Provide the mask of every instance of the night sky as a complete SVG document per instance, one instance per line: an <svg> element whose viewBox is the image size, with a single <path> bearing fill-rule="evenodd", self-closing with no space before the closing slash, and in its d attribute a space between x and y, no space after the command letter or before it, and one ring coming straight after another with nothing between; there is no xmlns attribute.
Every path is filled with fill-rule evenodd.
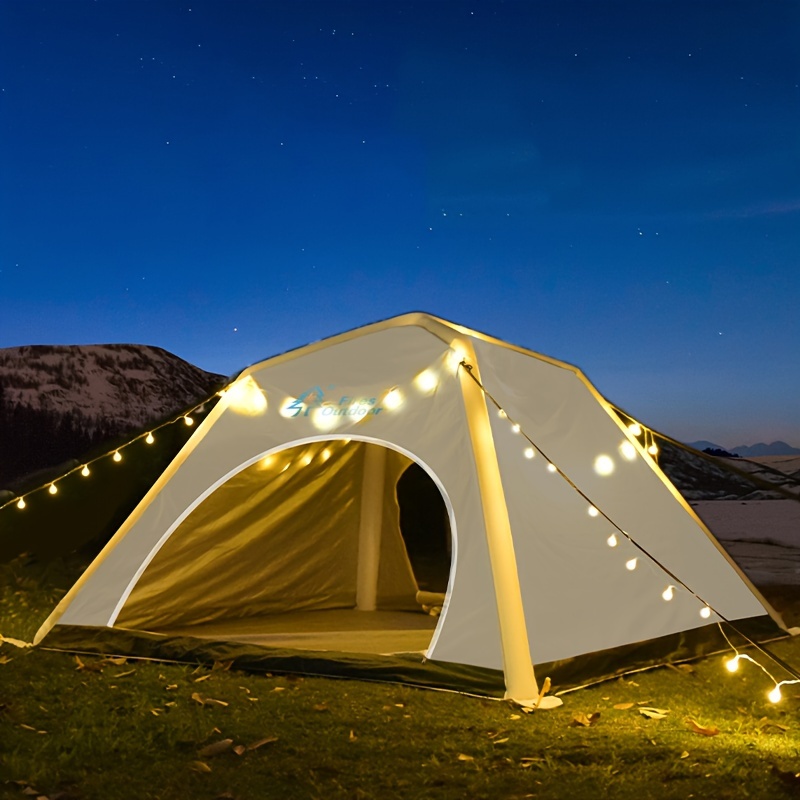
<svg viewBox="0 0 800 800"><path fill-rule="evenodd" d="M800 5L792 1L483 2L170 0L1 0L0 16L0 344L133 342L158 345L205 369L230 374L273 354L389 316L421 309L581 367L603 395L649 425L685 441L706 438L728 447L779 438L800 447Z"/></svg>

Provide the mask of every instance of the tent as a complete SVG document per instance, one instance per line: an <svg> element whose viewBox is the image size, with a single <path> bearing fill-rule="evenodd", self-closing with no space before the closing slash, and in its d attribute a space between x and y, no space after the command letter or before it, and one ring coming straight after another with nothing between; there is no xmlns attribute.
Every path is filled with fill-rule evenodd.
<svg viewBox="0 0 800 800"><path fill-rule="evenodd" d="M469 689L488 694L500 683L500 694L526 704L540 700L544 676L552 676L557 688L639 666L692 655L721 644L717 623L724 619L754 632L781 632L783 624L660 470L639 427L624 420L577 368L427 314L413 313L365 326L274 357L247 368L231 383L191 438L36 635L46 645L90 649L92 642L131 652L182 646L190 655L206 644L216 655L247 651L290 669L328 674L350 673ZM436 586L413 561L414 534L401 528L398 486L413 467L440 496L445 564ZM543 706L560 703L556 697L544 697Z"/></svg>

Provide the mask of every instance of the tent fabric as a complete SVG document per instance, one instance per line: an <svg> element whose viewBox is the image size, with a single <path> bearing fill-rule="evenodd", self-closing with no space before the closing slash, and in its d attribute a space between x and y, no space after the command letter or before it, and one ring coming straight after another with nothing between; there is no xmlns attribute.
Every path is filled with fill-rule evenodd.
<svg viewBox="0 0 800 800"><path fill-rule="evenodd" d="M706 603L729 621L763 617L774 634L781 623L600 394L576 368L422 313L382 321L269 359L243 371L233 388L255 392L267 408L247 408L235 390L227 393L36 636L39 642L52 630L188 630L212 623L219 634L265 615L351 610L371 579L377 587L374 613L414 611L417 585L399 529L396 483L411 461L421 466L438 488L447 507L452 554L445 602L424 654L429 661L506 673L519 667L521 643L526 664L559 664L597 653L629 653L647 642L703 638L710 625L699 613ZM656 564L628 541L623 531L657 559ZM377 453L386 469L376 478L372 459ZM367 564L370 538L376 552L374 569ZM661 593L672 585L675 597L667 603ZM610 548L607 537L617 531L619 545Z"/></svg>

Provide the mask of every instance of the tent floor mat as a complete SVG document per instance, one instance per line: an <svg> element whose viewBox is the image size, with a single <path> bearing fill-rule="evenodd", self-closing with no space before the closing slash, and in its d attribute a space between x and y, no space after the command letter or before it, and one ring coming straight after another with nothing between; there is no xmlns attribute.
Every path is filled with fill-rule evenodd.
<svg viewBox="0 0 800 800"><path fill-rule="evenodd" d="M351 608L319 611L301 611L241 619L221 620L195 625L162 629L153 632L170 636L189 636L200 639L220 640L288 649L379 654L426 651L431 641L438 618L420 612L386 611L363 612Z"/></svg>

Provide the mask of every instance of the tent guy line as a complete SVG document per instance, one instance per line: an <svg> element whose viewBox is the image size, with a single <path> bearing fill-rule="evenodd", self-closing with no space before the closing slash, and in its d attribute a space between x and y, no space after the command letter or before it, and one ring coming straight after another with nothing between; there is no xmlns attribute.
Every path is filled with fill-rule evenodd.
<svg viewBox="0 0 800 800"><path fill-rule="evenodd" d="M553 463L541 448L508 414L496 399L473 373L472 365L463 360L458 364L478 386L486 397L496 408L501 417L507 419L513 431L519 434L554 468L556 473L564 480L589 504L589 508L601 516L621 534L648 559L699 601L702 605L700 613L703 618L709 618L712 612L719 618L717 622L720 632L735 654L734 659L745 658L755 664L775 683L775 687L770 694L778 692L777 698L780 699L780 686L800 682L800 673L787 663L764 646L745 634L729 619L701 597L678 576L624 530L586 495L563 470ZM778 666L792 676L793 680L778 681L762 664L746 654L740 654L723 630L723 621L734 632ZM661 596L667 601L673 598L670 585ZM648 429L640 423L636 423L636 427L641 429L640 435L644 435L646 442ZM649 447L644 451L653 454ZM731 672L736 670L728 667Z"/></svg>

